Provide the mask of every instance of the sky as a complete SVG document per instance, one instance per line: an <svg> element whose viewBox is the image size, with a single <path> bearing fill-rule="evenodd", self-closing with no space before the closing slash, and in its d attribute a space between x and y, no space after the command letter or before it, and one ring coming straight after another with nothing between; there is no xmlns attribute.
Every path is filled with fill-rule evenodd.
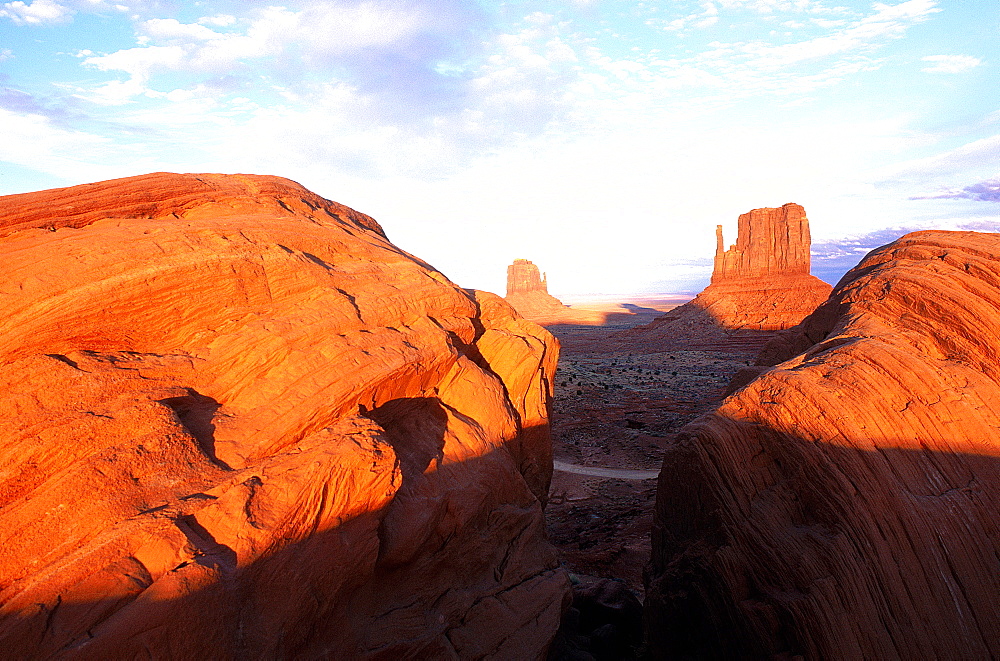
<svg viewBox="0 0 1000 661"><path fill-rule="evenodd" d="M1000 8L999 0L679 0L671 2L608 0L335 0L327 1L0 0L0 196L159 171L274 174L292 179L321 195L376 217L395 244L429 262L461 285L503 293L507 263L529 258L548 274L550 292L568 297L698 291L708 281L719 223L733 244L738 214L795 201L806 208L813 235L813 273L833 283L872 248L917 229L1000 231Z"/></svg>

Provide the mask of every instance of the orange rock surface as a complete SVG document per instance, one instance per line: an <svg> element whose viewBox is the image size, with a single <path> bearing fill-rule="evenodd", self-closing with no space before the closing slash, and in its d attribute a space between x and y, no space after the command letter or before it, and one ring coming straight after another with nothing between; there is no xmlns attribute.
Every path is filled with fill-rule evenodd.
<svg viewBox="0 0 1000 661"><path fill-rule="evenodd" d="M515 259L508 269L506 301L514 307L521 315L530 320L543 325L564 324L602 324L606 316L598 311L575 309L566 306L558 299L547 292L547 278L541 274L537 266L528 259Z"/></svg>
<svg viewBox="0 0 1000 661"><path fill-rule="evenodd" d="M932 231L910 234L870 254L842 280L827 302L765 350L761 360L775 365L708 415L687 426L665 459L660 479L647 596L647 615L655 658L982 659L1000 657L1000 571L1000 524L996 515L1000 489L1000 234Z"/></svg>
<svg viewBox="0 0 1000 661"><path fill-rule="evenodd" d="M548 417L558 346L548 331L521 319L498 296L457 287L439 272L390 243L374 220L274 176L158 174L0 198L0 549L0 645L8 658L84 658L263 659L286 658L541 658L555 632L569 583L544 535L541 507L552 474Z"/></svg>
<svg viewBox="0 0 1000 661"><path fill-rule="evenodd" d="M628 331L622 337L635 341L657 342L667 345L680 340L689 346L693 339L724 346L756 343L757 348L768 339L758 332L786 329L797 324L829 295L831 286L810 274L810 231L804 209L799 204L789 203L779 208L760 208L739 216L737 242L725 251L721 226L717 227L717 246L711 283L692 301L671 311L645 326Z"/></svg>

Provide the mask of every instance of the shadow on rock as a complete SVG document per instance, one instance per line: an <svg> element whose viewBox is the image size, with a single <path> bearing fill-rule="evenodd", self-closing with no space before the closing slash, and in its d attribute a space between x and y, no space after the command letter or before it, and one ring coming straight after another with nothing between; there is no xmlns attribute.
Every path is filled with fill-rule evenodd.
<svg viewBox="0 0 1000 661"><path fill-rule="evenodd" d="M548 661L626 661L639 658L639 648L642 643L642 604L623 582L617 580L573 575L573 604L564 614L559 631L553 643L548 657Z"/></svg>

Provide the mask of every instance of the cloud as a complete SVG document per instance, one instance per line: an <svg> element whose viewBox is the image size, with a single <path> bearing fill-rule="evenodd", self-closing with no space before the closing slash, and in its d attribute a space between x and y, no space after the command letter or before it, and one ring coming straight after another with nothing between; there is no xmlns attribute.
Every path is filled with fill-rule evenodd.
<svg viewBox="0 0 1000 661"><path fill-rule="evenodd" d="M173 18L153 18L137 23L140 46L84 58L85 66L121 76L77 95L107 105L150 103L150 99L188 103L211 88L218 94L243 94L262 104L279 101L281 117L299 117L328 134L314 108L337 114L338 142L354 160L366 139L372 143L370 165L389 161L396 148L402 169L432 173L459 167L469 159L547 131L601 131L613 123L628 125L645 112L658 116L663 110L702 111L766 93L787 97L834 85L844 78L879 65L866 54L936 9L933 0L910 0L895 6L877 5L871 13L837 25L809 27L827 35L784 45L759 41L712 45L702 53L693 48L686 57L663 60L656 49L609 54L596 39L576 32L575 24L538 10L493 35L486 15L471 15L467 4L451 0L423 4L413 1L337 0L250 9L239 17L212 13L186 23ZM823 13L847 11L804 0L731 1L728 6L760 11ZM221 97L213 112L227 112L226 118L206 117L206 123L264 122L259 115L231 109ZM698 0L699 11L683 19L689 23L714 19L721 9L717 1ZM133 113L125 121L137 121L156 113ZM423 168L416 164L422 148L426 156ZM181 122L191 119L178 107Z"/></svg>
<svg viewBox="0 0 1000 661"><path fill-rule="evenodd" d="M64 109L54 110L50 110L41 102L29 93L20 90L9 88L0 88L0 108L22 113L26 113L46 116L50 118L59 117L63 117L67 114Z"/></svg>
<svg viewBox="0 0 1000 661"><path fill-rule="evenodd" d="M926 19L930 14L940 11L934 0L910 0L898 5L875 4L875 13L836 29L830 34L802 41L775 46L767 43L757 42L736 45L736 51L744 53L750 66L771 69L787 67L806 61L837 55L853 53L863 53L877 47L886 40L902 37L910 26Z"/></svg>
<svg viewBox="0 0 1000 661"><path fill-rule="evenodd" d="M982 201L1000 202L1000 178L994 178L994 179L983 181L973 185L964 188L963 192L971 199Z"/></svg>
<svg viewBox="0 0 1000 661"><path fill-rule="evenodd" d="M850 14L843 6L828 11L839 12L838 20L818 24L811 15L803 31L742 42L714 41L703 46L673 49L674 57L664 56L656 49L613 59L596 46L580 49L582 70L575 88L581 91L573 115L579 117L590 113L595 130L613 121L626 123L647 115L651 120L667 111L688 121L694 116L733 106L744 100L777 97L783 107L796 102L809 104L808 95L837 85L861 72L878 70L884 62L876 57L877 51L904 35L909 28L939 11L932 0L912 0L893 6L877 5L865 15ZM800 6L816 13L826 8L813 4ZM683 16L681 24L704 15L700 13ZM709 4L721 12L727 8L705 2L703 9ZM776 2L773 9L788 8ZM582 93L589 87L589 98Z"/></svg>
<svg viewBox="0 0 1000 661"><path fill-rule="evenodd" d="M238 20L234 16L226 14L219 14L216 15L199 18L197 22L204 25L211 25L219 27L223 27L233 25Z"/></svg>
<svg viewBox="0 0 1000 661"><path fill-rule="evenodd" d="M103 71L121 71L130 75L127 81L114 80L99 86L88 93L83 91L79 96L95 103L118 105L126 103L135 97L150 92L147 85L154 70L182 68L188 54L183 47L177 45L141 47L121 50L107 55L86 57L83 61L84 65Z"/></svg>
<svg viewBox="0 0 1000 661"><path fill-rule="evenodd" d="M928 157L909 161L886 168L880 173L879 180L884 183L906 181L924 182L968 171L974 171L985 166L994 167L1000 160L1000 134L973 141L956 148ZM928 199L934 195L926 195L918 199Z"/></svg>
<svg viewBox="0 0 1000 661"><path fill-rule="evenodd" d="M644 64L642 87L631 90L638 96L666 98L669 91L687 87L690 99L696 94L701 105L729 104L738 99L765 94L800 96L835 85L854 74L879 69L883 62L875 57L876 52L892 41L902 38L911 27L926 20L940 10L934 0L910 0L895 5L875 4L867 15L856 14L844 7L828 7L816 2L729 0L723 3L701 2L703 12L672 19L658 17L647 20L647 24L690 36L690 29L699 20L719 14L724 21L729 19L721 13L745 8L767 15L777 12L796 17L789 27L794 30L780 34L773 32L766 38L735 42L713 41L701 50L690 49L690 55L667 60L640 54L635 58ZM809 14L806 20L792 12ZM824 13L835 15L829 19L819 15Z"/></svg>
<svg viewBox="0 0 1000 661"><path fill-rule="evenodd" d="M960 73L976 67L982 64L981 60L975 57L966 55L936 55L921 57L922 61L933 63L933 66L927 67L922 69L923 72L932 73Z"/></svg>
<svg viewBox="0 0 1000 661"><path fill-rule="evenodd" d="M167 42L189 43L196 44L200 42L207 42L218 39L226 39L227 35L214 31L203 25L201 20L192 24L185 24L173 19L153 19L143 22L140 29L146 37L160 43Z"/></svg>
<svg viewBox="0 0 1000 661"><path fill-rule="evenodd" d="M937 194L916 196L909 198L914 200L925 199L966 199L978 201L996 202L1000 202L1000 177L996 177L963 188L959 190L949 190Z"/></svg>
<svg viewBox="0 0 1000 661"><path fill-rule="evenodd" d="M86 168L87 173L99 177L111 171L103 164L107 161L107 150L111 143L110 139L83 132L56 126L48 117L0 108L0 125L4 126L4 140L0 141L0 161L5 161L72 180L78 178L81 168Z"/></svg>
<svg viewBox="0 0 1000 661"><path fill-rule="evenodd" d="M872 250L888 244L908 233L928 228L911 226L897 226L862 234L846 236L833 240L813 243L811 249L812 262L811 269L812 274L835 286L846 272L853 268Z"/></svg>
<svg viewBox="0 0 1000 661"><path fill-rule="evenodd" d="M815 12L826 13L831 11L821 3L813 0L717 0L723 8L746 8L762 14L769 14L779 12Z"/></svg>
<svg viewBox="0 0 1000 661"><path fill-rule="evenodd" d="M647 19L646 24L668 32L684 32L693 28L698 29L710 27L718 22L718 8L711 0L703 0L699 3L703 11L696 13L692 13L672 20L656 18Z"/></svg>
<svg viewBox="0 0 1000 661"><path fill-rule="evenodd" d="M486 45L488 56L482 65L473 70L464 101L465 109L477 117L484 130L533 134L539 132L551 121L571 111L582 97L588 96L589 91L582 86L581 58L573 44L569 43L560 32L562 28L552 16L536 12L528 17L528 25L519 31L498 35Z"/></svg>
<svg viewBox="0 0 1000 661"><path fill-rule="evenodd" d="M41 25L65 22L71 20L73 12L70 8L52 0L33 0L30 4L17 0L17 1L4 3L3 7L0 11L0 17L9 18L15 25Z"/></svg>
<svg viewBox="0 0 1000 661"><path fill-rule="evenodd" d="M296 11L280 6L271 6L253 11L244 32L234 31L220 32L211 28L234 28L238 21L231 15L215 15L201 18L193 23L184 23L172 18L156 18L144 21L138 27L142 42L156 46L179 46L185 50L185 67L195 71L213 70L230 66L237 62L276 55L294 48L303 59L314 60L388 49L434 30L435 19L417 3L407 2L392 3L369 1L355 2L341 0L330 2L313 2Z"/></svg>
<svg viewBox="0 0 1000 661"><path fill-rule="evenodd" d="M337 0L330 2L309 2L294 9L278 6L250 8L244 18L214 14L186 24L174 18L154 18L138 23L138 47L86 58L84 65L108 72L118 71L128 74L128 80L111 82L91 96L107 103L122 103L151 92L160 73L173 72L196 79L206 75L238 75L250 80L292 86L333 79L347 80L373 94L410 96L409 109L422 102L422 96L448 86L434 80L433 64L454 55L453 45L467 38L465 21L471 10L456 0L447 0L429 5L413 1Z"/></svg>

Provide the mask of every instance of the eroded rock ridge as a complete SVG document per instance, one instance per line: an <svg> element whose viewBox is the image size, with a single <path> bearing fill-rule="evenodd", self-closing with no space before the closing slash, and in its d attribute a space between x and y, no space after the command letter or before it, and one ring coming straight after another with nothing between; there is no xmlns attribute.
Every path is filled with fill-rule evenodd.
<svg viewBox="0 0 1000 661"><path fill-rule="evenodd" d="M772 658L841 659L994 658L1000 655L1000 575L996 571L1000 534L996 514L1000 482L1000 234L931 231L912 233L870 254L842 280L827 302L764 349L760 361L774 366L728 399L715 411L686 427L666 457L660 477L646 612L655 658Z"/></svg>
<svg viewBox="0 0 1000 661"><path fill-rule="evenodd" d="M2 198L0 206L0 474L0 645L10 658L402 658L539 658L557 627L568 581L544 535L542 513L552 469L548 418L558 347L549 332L521 318L498 296L459 288L434 269L391 244L374 220L278 177L157 174Z"/></svg>

